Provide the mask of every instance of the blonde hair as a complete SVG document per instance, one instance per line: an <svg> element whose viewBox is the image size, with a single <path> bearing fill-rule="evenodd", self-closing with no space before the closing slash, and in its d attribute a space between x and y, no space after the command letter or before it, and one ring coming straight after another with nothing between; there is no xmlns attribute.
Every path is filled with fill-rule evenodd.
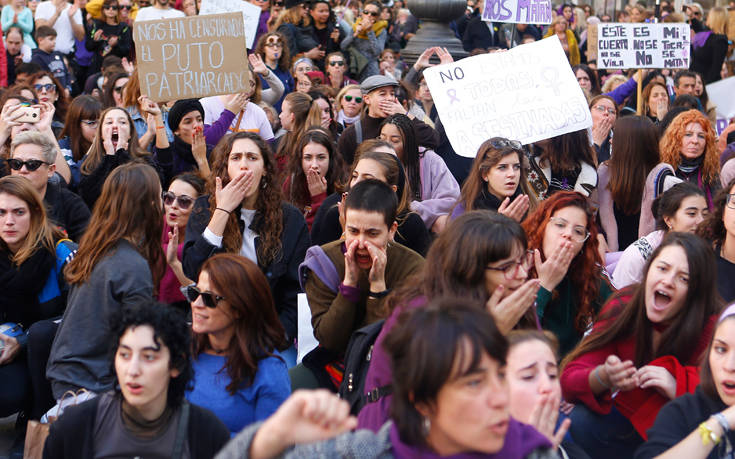
<svg viewBox="0 0 735 459"><path fill-rule="evenodd" d="M602 87L601 92L606 93L610 92L614 89L613 86L617 86L626 82L627 78L621 75L611 75L605 82Z"/></svg>
<svg viewBox="0 0 735 459"><path fill-rule="evenodd" d="M710 11L707 17L706 24L715 34L722 34L727 35L728 14L726 9L722 7L713 7Z"/></svg>

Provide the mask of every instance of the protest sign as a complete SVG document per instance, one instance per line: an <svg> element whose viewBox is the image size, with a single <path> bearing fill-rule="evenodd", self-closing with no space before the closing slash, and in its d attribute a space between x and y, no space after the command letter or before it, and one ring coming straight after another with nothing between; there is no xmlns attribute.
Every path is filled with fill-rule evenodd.
<svg viewBox="0 0 735 459"><path fill-rule="evenodd" d="M717 106L717 117L727 120L735 118L735 98L733 98L733 94L735 94L735 77L730 77L725 79L706 85L706 90L710 101Z"/></svg>
<svg viewBox="0 0 735 459"><path fill-rule="evenodd" d="M474 157L479 146L490 137L498 136L520 141L525 144L590 127L592 122L586 99L576 80L557 37L553 36L540 41L519 46L505 52L479 55L448 64L433 67L425 70L424 75L447 135L455 151L461 156Z"/></svg>
<svg viewBox="0 0 735 459"><path fill-rule="evenodd" d="M552 9L551 0L485 0L485 5L482 17L482 21L493 22L516 23L535 24L550 24L552 19Z"/></svg>
<svg viewBox="0 0 735 459"><path fill-rule="evenodd" d="M597 31L597 68L612 69L651 68L688 68L690 64L690 29L688 24L680 23L651 24L647 23L599 23Z"/></svg>
<svg viewBox="0 0 735 459"><path fill-rule="evenodd" d="M245 29L246 47L252 50L261 12L261 8L246 1L240 0L202 0L200 12L199 15L206 15L228 13L242 11Z"/></svg>
<svg viewBox="0 0 735 459"><path fill-rule="evenodd" d="M139 22L134 23L134 36L141 92L156 102L250 91L248 63L244 46L244 26L241 13L233 13Z"/></svg>

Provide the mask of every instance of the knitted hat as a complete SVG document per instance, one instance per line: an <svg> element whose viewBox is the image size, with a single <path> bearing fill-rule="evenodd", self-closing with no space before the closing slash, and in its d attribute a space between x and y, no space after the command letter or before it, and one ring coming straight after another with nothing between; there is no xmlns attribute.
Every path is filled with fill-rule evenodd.
<svg viewBox="0 0 735 459"><path fill-rule="evenodd" d="M178 128L182 118L192 111L198 111L201 115L203 119L205 115L203 107L198 99L184 99L176 102L168 113L168 125L172 132L175 132Z"/></svg>

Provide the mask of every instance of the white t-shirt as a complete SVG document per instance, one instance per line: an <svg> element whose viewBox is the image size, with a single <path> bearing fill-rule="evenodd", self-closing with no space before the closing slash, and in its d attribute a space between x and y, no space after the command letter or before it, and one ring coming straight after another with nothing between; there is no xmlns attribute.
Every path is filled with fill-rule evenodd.
<svg viewBox="0 0 735 459"><path fill-rule="evenodd" d="M186 15L181 11L173 8L160 9L153 6L148 6L150 7L145 7L139 10L136 16L135 20L136 22L141 21L168 19L183 17Z"/></svg>
<svg viewBox="0 0 735 459"><path fill-rule="evenodd" d="M238 120L240 117L240 113L236 113L229 130L236 132L241 131L254 132L261 136L264 140L268 141L274 138L271 125L263 109L249 101L238 126ZM218 120L225 107L219 96L212 96L200 99L205 112L204 123L210 125Z"/></svg>
<svg viewBox="0 0 735 459"><path fill-rule="evenodd" d="M74 47L74 37L72 27L68 13L71 4L68 4L59 15L52 27L56 30L57 34L55 50L63 54L67 54L71 53ZM37 7L35 15L35 19L50 20L55 13L56 9L52 1L43 1ZM77 10L73 15L73 20L75 24L82 25L82 18L81 11Z"/></svg>
<svg viewBox="0 0 735 459"><path fill-rule="evenodd" d="M257 264L257 255L255 247L255 240L257 235L250 227L254 218L256 210L241 208L241 219L244 223L243 239L241 248L240 255L245 257ZM203 236L205 240L216 247L221 248L223 237L215 235L208 227L203 231Z"/></svg>

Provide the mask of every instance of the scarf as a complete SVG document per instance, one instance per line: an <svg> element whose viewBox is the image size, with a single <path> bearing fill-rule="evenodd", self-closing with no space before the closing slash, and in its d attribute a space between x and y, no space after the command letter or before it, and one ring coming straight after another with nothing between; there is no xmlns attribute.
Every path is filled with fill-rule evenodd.
<svg viewBox="0 0 735 459"><path fill-rule="evenodd" d="M340 110L338 113L336 121L346 127L350 126L356 122L360 119L360 115L358 112L358 115L353 117L349 117L345 115L344 110Z"/></svg>
<svg viewBox="0 0 735 459"><path fill-rule="evenodd" d="M487 190L486 186L483 186L480 193L473 203L473 210L492 210L497 212L498 209L502 203L500 199ZM519 183L514 194L510 198L511 202L522 193L521 188Z"/></svg>
<svg viewBox="0 0 735 459"><path fill-rule="evenodd" d="M690 174L700 168L704 160L705 155L703 154L698 157L694 159L687 158L681 155L681 162L677 168L686 174Z"/></svg>
<svg viewBox="0 0 735 459"><path fill-rule="evenodd" d="M377 37L382 31L386 29L388 25L387 21L383 20L379 20L374 23L371 30L373 31ZM363 17L359 17L353 25L353 32L357 31ZM368 39L368 36L366 32L362 32L356 37L363 39Z"/></svg>
<svg viewBox="0 0 735 459"><path fill-rule="evenodd" d="M20 323L26 328L36 321L41 319L40 314L38 296L42 290L51 271L55 264L56 255L43 248L38 248L28 259L18 266L11 260L8 252L0 252L0 289L3 293L0 297L0 323L7 322L13 322Z"/></svg>

